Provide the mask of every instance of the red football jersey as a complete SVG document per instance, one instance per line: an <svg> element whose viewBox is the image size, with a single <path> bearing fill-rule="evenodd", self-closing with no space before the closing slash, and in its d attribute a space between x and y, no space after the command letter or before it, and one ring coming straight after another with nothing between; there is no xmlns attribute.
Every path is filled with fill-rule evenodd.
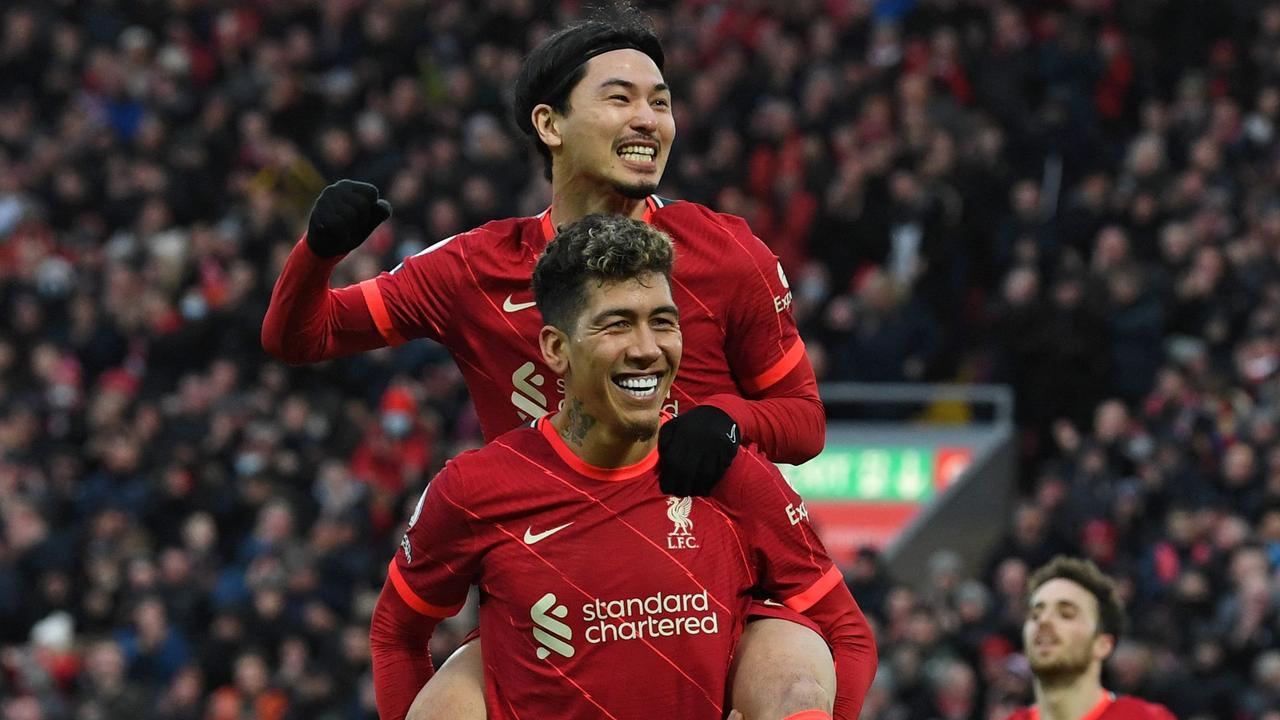
<svg viewBox="0 0 1280 720"><path fill-rule="evenodd" d="M1152 703L1130 696L1117 696L1113 693L1104 690L1102 699L1080 720L1176 720L1175 716L1162 705ZM1039 709L1033 706L1013 713L1007 720L1040 720Z"/></svg>
<svg viewBox="0 0 1280 720"><path fill-rule="evenodd" d="M657 487L656 452L631 467L606 470L587 465L569 449L545 417L451 461L426 489L389 571L391 582L404 601L420 613L443 618L458 611L473 583L482 591L480 632L489 718L648 718L660 707L664 718L706 718L722 716L728 667L755 585L798 612L809 609L842 579L808 522L801 501L767 459L744 447L712 499L665 497Z"/></svg>
<svg viewBox="0 0 1280 720"><path fill-rule="evenodd" d="M543 321L534 303L529 281L538 257L554 234L549 209L538 216L499 220L444 240L411 257L396 268L359 284L376 327L390 346L425 336L449 347L471 391L486 441L558 407L563 398L563 383L543 364L537 338ZM682 363L664 409L675 415L721 392L751 398L787 375L805 356L790 308L793 297L777 257L752 233L742 218L714 212L700 204L649 197L644 219L671 236L677 253L671 288L681 315L684 349Z"/></svg>

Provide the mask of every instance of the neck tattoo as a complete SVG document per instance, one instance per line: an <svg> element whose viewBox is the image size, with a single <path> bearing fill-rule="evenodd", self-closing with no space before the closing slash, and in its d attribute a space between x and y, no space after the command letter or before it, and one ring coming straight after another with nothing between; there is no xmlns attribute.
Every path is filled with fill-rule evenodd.
<svg viewBox="0 0 1280 720"><path fill-rule="evenodd" d="M563 434L566 440L581 446L589 429L597 422L595 418L586 413L580 400L574 398L567 411L567 423Z"/></svg>

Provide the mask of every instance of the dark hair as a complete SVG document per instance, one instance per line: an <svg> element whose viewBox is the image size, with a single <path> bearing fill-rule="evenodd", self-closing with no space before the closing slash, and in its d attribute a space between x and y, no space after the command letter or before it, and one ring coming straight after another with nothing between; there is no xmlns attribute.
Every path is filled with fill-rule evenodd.
<svg viewBox="0 0 1280 720"><path fill-rule="evenodd" d="M586 305L586 283L591 279L599 283L631 279L649 273L659 273L669 280L674 262L674 249L671 239L663 232L644 222L617 215L592 214L559 229L557 236L547 247L537 263L531 278L535 300L545 322L569 333L577 316Z"/></svg>
<svg viewBox="0 0 1280 720"><path fill-rule="evenodd" d="M661 72L665 59L661 44L646 17L627 2L614 2L611 7L597 12L600 16L573 24L558 31L545 39L527 55L521 67L515 84L512 108L515 124L531 141L543 158L545 178L551 180L551 157L549 149L539 138L531 119L532 108L545 103L563 115L569 111L569 95L585 74L587 61L604 52L627 48L635 49L649 56Z"/></svg>
<svg viewBox="0 0 1280 720"><path fill-rule="evenodd" d="M1104 573L1090 560L1058 555L1045 565L1035 570L1029 578L1029 591L1032 595L1040 587L1051 580L1061 578L1071 581L1083 587L1095 597L1099 610L1098 632L1112 635L1117 642L1125 630L1126 620L1124 604L1118 594L1115 581Z"/></svg>

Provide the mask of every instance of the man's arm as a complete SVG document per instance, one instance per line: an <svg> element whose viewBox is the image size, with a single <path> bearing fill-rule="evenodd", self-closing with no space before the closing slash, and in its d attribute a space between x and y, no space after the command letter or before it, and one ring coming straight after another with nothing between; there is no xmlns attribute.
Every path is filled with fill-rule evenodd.
<svg viewBox="0 0 1280 720"><path fill-rule="evenodd" d="M421 336L441 341L445 317L450 317L455 267L446 260L447 252L432 255L430 262L423 257L449 244L450 238L407 260L395 270L341 289L328 288L333 268L390 214L390 208L372 185L343 180L326 188L318 197L306 233L291 252L273 291L260 336L265 351L289 363L310 363L404 342Z"/></svg>
<svg viewBox="0 0 1280 720"><path fill-rule="evenodd" d="M660 487L664 493L679 496L707 496L733 462L741 442L755 442L761 451L776 462L802 463L820 452L825 442L826 415L817 390L816 380L799 338L794 341L800 356L784 359L795 364L780 378L759 391L759 397L751 399L727 393L712 396L699 405L664 424L659 435Z"/></svg>
<svg viewBox="0 0 1280 720"><path fill-rule="evenodd" d="M471 523L461 503L471 501L454 459L428 485L411 517L401 545L388 566L388 575L374 612L370 630L370 643L373 665L375 695L380 717L401 720L406 716L418 691L433 675L428 643L438 620L454 615L461 609L469 589L478 576L482 561L475 544Z"/></svg>
<svg viewBox="0 0 1280 720"><path fill-rule="evenodd" d="M870 625L845 586L841 572L835 565L810 523L803 501L764 457L750 450L742 450L722 489L718 489L716 496L735 522L743 528L752 546L758 569L760 589L792 610L806 615L818 625L832 650L836 673L835 718L856 720L878 667L878 656Z"/></svg>
<svg viewBox="0 0 1280 720"><path fill-rule="evenodd" d="M874 679L878 665L878 653L870 626L845 584L841 581L836 583L822 598L803 613L817 624L831 647L836 671L836 693L833 712L833 718L855 720L859 717L862 705Z"/></svg>
<svg viewBox="0 0 1280 720"><path fill-rule="evenodd" d="M724 214L718 216L733 236L729 257L733 258L735 281L732 285L732 300L727 306L725 352L731 371L743 395L718 395L706 401L724 410L739 423L746 440L755 443L771 461L800 464L819 454L825 443L825 411L820 400L815 376L795 321L790 284L776 255L755 235L741 218Z"/></svg>
<svg viewBox="0 0 1280 720"><path fill-rule="evenodd" d="M356 285L338 289L329 289L330 274L342 257L321 258L308 246L304 235L291 252L275 285L262 327L262 345L269 354L292 364L311 363L385 346L387 342L374 323L360 286Z"/></svg>
<svg viewBox="0 0 1280 720"><path fill-rule="evenodd" d="M805 355L782 379L763 389L750 399L730 394L718 394L707 399L704 403L721 409L737 422L745 439L758 445L761 451L775 462L800 464L817 455L825 445L826 418L825 409L819 396L816 378L809 360Z"/></svg>
<svg viewBox="0 0 1280 720"><path fill-rule="evenodd" d="M386 720L401 720L406 716L418 690L431 678L434 672L428 647L431 636L439 620L416 612L403 600L393 586L389 576L380 594L372 616L370 640L375 697L380 719Z"/></svg>

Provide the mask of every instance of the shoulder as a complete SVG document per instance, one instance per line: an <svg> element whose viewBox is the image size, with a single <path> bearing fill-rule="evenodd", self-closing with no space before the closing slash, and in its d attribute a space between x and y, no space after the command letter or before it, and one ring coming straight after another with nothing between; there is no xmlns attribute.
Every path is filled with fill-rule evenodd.
<svg viewBox="0 0 1280 720"><path fill-rule="evenodd" d="M463 234L467 239L467 243L484 243L501 247L507 245L518 246L528 233L541 233L541 225L538 216L506 218L490 221Z"/></svg>
<svg viewBox="0 0 1280 720"><path fill-rule="evenodd" d="M527 423L498 436L482 447L464 452L456 456L446 464L446 469L453 475L465 478L462 482L474 482L471 478L489 478L483 483L487 488L502 484L492 481L496 470L509 474L514 466L525 465L523 458L544 454L550 448L542 434Z"/></svg>
<svg viewBox="0 0 1280 720"><path fill-rule="evenodd" d="M494 464L507 461L518 452L546 445L545 438L528 421L499 435L481 447L462 452L449 461L447 465L455 466L455 470L465 473Z"/></svg>
<svg viewBox="0 0 1280 720"><path fill-rule="evenodd" d="M501 256L518 251L526 241L528 233L540 231L537 217L520 217L494 220L477 227L440 240L406 259L402 265L426 261L434 261L449 256L465 255L470 257Z"/></svg>
<svg viewBox="0 0 1280 720"><path fill-rule="evenodd" d="M737 456L716 487L715 498L728 505L742 504L749 507L759 499L771 497L790 500L791 490L786 480L777 467L753 445L744 445L739 448Z"/></svg>
<svg viewBox="0 0 1280 720"><path fill-rule="evenodd" d="M1140 720L1175 720L1175 716L1167 708L1157 703L1149 702L1133 696L1119 696L1102 718L1120 718Z"/></svg>
<svg viewBox="0 0 1280 720"><path fill-rule="evenodd" d="M670 201L654 210L651 220L655 226L671 235L676 244L677 256L708 256L718 268L728 267L743 270L751 267L772 268L777 262L776 255L754 234L744 218L734 215L717 212L701 204L684 201Z"/></svg>
<svg viewBox="0 0 1280 720"><path fill-rule="evenodd" d="M721 235L742 238L755 238L745 219L735 215L717 212L704 205L690 201L674 200L653 196L655 207L652 217L654 224L664 229L673 228L682 235L688 231L697 231L702 234Z"/></svg>
<svg viewBox="0 0 1280 720"><path fill-rule="evenodd" d="M529 444L527 436L536 432L522 428L503 434L485 446L463 452L448 460L440 471L430 481L420 497L409 521L409 529L423 532L419 519L427 506L437 518L431 527L438 529L440 521L444 520L453 524L459 532L471 521L482 520L509 507L513 498L521 496L521 484L513 471L512 454L505 442L513 440Z"/></svg>
<svg viewBox="0 0 1280 720"><path fill-rule="evenodd" d="M748 477L763 477L776 478L778 482L786 483L776 465L753 444L744 444L740 446L732 467L736 471Z"/></svg>

